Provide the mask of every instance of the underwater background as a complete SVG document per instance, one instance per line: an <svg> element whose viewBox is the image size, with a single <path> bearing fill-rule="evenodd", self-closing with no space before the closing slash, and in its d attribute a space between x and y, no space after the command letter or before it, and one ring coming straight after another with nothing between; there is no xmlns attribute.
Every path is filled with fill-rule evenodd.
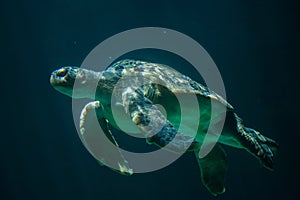
<svg viewBox="0 0 300 200"><path fill-rule="evenodd" d="M299 54L297 10L298 6L296 1L263 0L255 1L170 1L94 1L64 0L40 1L29 0L2 2L0 15L1 23L1 107L0 170L0 200L12 199L46 199L131 199L232 199L297 199L300 169L299 143L300 137L299 126ZM245 151L226 147L229 161L229 170L226 180L226 193L216 197L211 196L201 183L200 173L193 153L186 154L166 168L150 173L123 176L105 167L101 167L85 148L78 137L73 120L71 99L55 91L49 84L49 77L51 72L61 66L68 65L80 65L89 52L102 41L115 34L129 29L148 26L163 27L179 31L191 37L201 44L210 55L218 67L226 88L227 98L247 125L258 130L280 143L280 151L276 158L275 171L271 172L262 167L258 160ZM141 59L177 66L175 61L153 53L135 55ZM184 73L184 69L177 69Z"/></svg>

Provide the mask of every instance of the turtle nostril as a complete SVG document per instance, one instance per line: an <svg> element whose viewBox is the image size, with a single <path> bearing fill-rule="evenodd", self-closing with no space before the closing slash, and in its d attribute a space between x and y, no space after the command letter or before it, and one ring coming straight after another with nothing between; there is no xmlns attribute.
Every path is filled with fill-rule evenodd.
<svg viewBox="0 0 300 200"><path fill-rule="evenodd" d="M59 70L58 70L56 74L56 75L60 77L64 77L67 73L67 69L63 68Z"/></svg>

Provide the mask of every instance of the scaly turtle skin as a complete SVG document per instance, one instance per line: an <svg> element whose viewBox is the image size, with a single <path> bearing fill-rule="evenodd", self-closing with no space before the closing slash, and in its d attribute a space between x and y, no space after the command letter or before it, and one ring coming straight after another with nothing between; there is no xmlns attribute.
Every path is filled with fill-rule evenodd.
<svg viewBox="0 0 300 200"><path fill-rule="evenodd" d="M125 124L125 129L138 132L146 137L148 143L152 143L162 147L166 146L168 150L178 152L187 151L194 151L201 171L202 181L211 194L216 195L225 192L224 181L227 170L226 154L220 145L216 144L210 153L203 158L199 158L199 151L208 130L209 125L213 127L210 131L214 137L214 127L218 126L221 120L220 116L226 114L225 124L218 139L218 143L246 150L259 159L265 167L272 170L274 156L278 148L278 144L255 130L244 126L231 105L219 95L186 76L164 65L126 59L115 63L102 72L97 72L75 67L63 67L53 72L50 79L51 85L60 92L73 98L89 98L94 100L86 105L81 113L80 126L81 134L85 134L86 117L90 110L96 109L98 120L108 139L118 147L118 144L108 127L112 126L122 131L114 119L111 107L116 106L119 112L129 116L130 123L124 119L121 124ZM182 96L189 100L189 95L196 96L200 111L200 121L196 137L191 128L191 123L197 123L198 116L194 116L194 108L185 107L191 115L181 116L177 97ZM130 174L134 173L120 151L116 153L118 159L119 171L123 174ZM76 78L79 84L76 94L73 94L73 86ZM157 104L161 105L166 109L167 117L162 114ZM212 103L221 111L214 113L210 112ZM89 88L90 84L97 84L96 94ZM109 161L102 159L100 163L106 165ZM112 106L112 94L116 100ZM183 126L184 132L177 128Z"/></svg>

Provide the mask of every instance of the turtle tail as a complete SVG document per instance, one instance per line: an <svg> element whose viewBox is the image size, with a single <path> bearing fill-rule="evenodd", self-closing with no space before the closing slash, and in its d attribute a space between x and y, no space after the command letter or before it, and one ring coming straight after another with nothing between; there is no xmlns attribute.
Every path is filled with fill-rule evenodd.
<svg viewBox="0 0 300 200"><path fill-rule="evenodd" d="M238 131L241 138L242 144L249 152L259 159L263 166L270 170L274 170L274 158L278 151L279 146L277 142L263 135L258 131L254 130L255 129L245 127L242 123L242 121L237 115L235 116L237 120L238 121L237 126Z"/></svg>

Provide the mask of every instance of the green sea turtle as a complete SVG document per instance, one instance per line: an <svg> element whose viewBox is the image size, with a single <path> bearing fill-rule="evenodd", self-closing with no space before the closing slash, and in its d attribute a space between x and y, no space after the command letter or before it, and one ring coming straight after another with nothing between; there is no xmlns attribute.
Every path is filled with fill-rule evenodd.
<svg viewBox="0 0 300 200"><path fill-rule="evenodd" d="M81 134L86 134L85 129L86 117L90 111L95 109L97 114L98 120L107 137L116 145L118 144L109 127L119 128L112 115L111 106L111 97L116 86L121 79L126 81L119 85L116 94L117 101L116 103L121 109L118 111L126 114L130 120L130 124L138 128L139 132L147 138L147 142L155 144L160 147L168 146L171 151L194 151L201 171L202 181L211 194L216 195L225 192L224 181L227 168L226 154L220 144L228 145L232 147L244 149L260 160L264 167L272 170L274 156L278 149L278 145L275 141L264 136L259 132L253 129L245 127L231 105L219 95L188 77L165 65L140 61L125 59L117 62L108 67L105 71L100 72L74 67L63 67L54 71L51 75L50 82L53 87L60 92L73 98L89 98L94 100L84 107L81 113L80 122L80 128ZM181 121L180 118L188 118L186 126L188 131L189 123L198 123L197 120L192 120L198 116L193 116L193 108L191 108L189 116L180 116L180 110L178 102L176 98L179 95L187 96L192 95L197 97L200 113L200 121L196 137L192 137L193 133L185 132L181 132L178 128ZM226 112L226 117L223 129L218 141L208 155L203 158L199 158L199 150L205 136L207 135L208 125L218 126L220 120L219 116L225 113L211 113L211 103L221 107L225 107L222 112ZM126 174L132 174L133 172L128 163L119 151L119 172ZM145 84L137 84L135 76L141 76L146 79ZM79 82L78 92L73 94L73 87L75 80ZM88 87L88 83L97 84L96 93ZM162 113L157 104L162 105L166 111L167 117ZM105 165L109 161L102 159L99 162Z"/></svg>

